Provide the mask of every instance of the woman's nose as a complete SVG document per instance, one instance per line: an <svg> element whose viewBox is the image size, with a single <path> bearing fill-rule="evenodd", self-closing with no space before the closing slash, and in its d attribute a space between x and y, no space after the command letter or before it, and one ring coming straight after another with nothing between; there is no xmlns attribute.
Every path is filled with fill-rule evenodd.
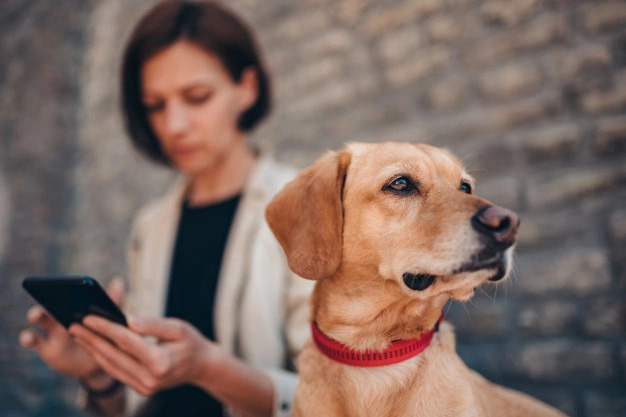
<svg viewBox="0 0 626 417"><path fill-rule="evenodd" d="M186 132L189 125L189 121L187 112L184 106L180 104L176 103L172 103L166 108L165 115L165 126L167 134L172 135L179 135Z"/></svg>

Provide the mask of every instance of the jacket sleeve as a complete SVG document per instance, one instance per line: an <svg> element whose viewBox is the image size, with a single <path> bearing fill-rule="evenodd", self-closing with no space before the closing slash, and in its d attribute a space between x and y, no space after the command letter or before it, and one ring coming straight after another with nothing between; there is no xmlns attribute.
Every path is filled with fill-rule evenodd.
<svg viewBox="0 0 626 417"><path fill-rule="evenodd" d="M309 300L314 282L297 276L287 269L285 304L285 316L284 320L286 345L289 368L294 370L286 370L278 369L268 370L268 374L274 383L274 408L273 417L289 417L293 408L295 389L299 377L295 371L297 357L310 335L309 325L310 315L310 309Z"/></svg>

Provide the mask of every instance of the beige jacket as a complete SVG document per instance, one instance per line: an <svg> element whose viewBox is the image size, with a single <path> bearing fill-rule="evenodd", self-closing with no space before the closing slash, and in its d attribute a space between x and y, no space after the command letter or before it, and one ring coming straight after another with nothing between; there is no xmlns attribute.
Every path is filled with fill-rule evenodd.
<svg viewBox="0 0 626 417"><path fill-rule="evenodd" d="M274 194L288 181L295 176L295 171L262 156L257 163L240 201L227 242L221 268L216 296L214 316L217 342L225 349L253 366L266 371L274 383L274 416L290 416L297 376L293 371L295 358L309 335L309 306L308 299L314 284L291 273L282 249L275 239L264 218L264 210ZM135 218L128 250L129 279L128 310L132 315L160 317L164 314L171 262L186 182L182 179L160 198L144 206ZM129 389L127 393L127 415L132 415L146 398Z"/></svg>

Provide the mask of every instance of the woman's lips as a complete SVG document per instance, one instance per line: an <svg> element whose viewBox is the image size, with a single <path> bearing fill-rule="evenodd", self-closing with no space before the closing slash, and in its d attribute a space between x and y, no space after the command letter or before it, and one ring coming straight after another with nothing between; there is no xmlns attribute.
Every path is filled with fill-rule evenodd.
<svg viewBox="0 0 626 417"><path fill-rule="evenodd" d="M199 149L196 147L177 147L172 149L172 153L177 156L188 156L196 152Z"/></svg>

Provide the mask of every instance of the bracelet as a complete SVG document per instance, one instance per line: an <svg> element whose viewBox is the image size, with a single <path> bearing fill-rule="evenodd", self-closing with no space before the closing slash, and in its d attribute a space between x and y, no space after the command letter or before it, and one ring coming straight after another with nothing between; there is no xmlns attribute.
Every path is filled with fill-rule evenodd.
<svg viewBox="0 0 626 417"><path fill-rule="evenodd" d="M124 386L119 380L113 379L111 383L106 387L102 389L95 390L88 386L83 380L79 380L82 387L87 391L90 396L99 398L103 398L108 397L116 393L120 389Z"/></svg>

